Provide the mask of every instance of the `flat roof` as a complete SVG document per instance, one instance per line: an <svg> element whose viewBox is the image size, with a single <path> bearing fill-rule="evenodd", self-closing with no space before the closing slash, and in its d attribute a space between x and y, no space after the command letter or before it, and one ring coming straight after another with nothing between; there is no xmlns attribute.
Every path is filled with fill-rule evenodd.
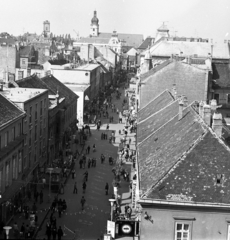
<svg viewBox="0 0 230 240"><path fill-rule="evenodd" d="M25 102L37 96L42 94L47 91L48 93L48 90L46 89L28 88L3 88L3 91L1 93L7 98L14 102Z"/></svg>
<svg viewBox="0 0 230 240"><path fill-rule="evenodd" d="M86 70L91 71L95 69L96 68L100 67L100 65L98 64L88 64L80 66L73 70Z"/></svg>

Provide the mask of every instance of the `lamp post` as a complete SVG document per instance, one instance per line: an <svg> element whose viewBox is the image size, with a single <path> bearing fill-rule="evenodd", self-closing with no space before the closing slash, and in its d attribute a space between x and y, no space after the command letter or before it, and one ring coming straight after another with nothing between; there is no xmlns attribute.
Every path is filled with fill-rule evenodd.
<svg viewBox="0 0 230 240"><path fill-rule="evenodd" d="M111 205L111 222L113 219L113 208L114 202L117 200L113 199L109 199L109 201Z"/></svg>
<svg viewBox="0 0 230 240"><path fill-rule="evenodd" d="M49 181L49 196L48 201L51 202L51 175L53 171L53 168L47 168L47 170L48 170L50 174Z"/></svg>
<svg viewBox="0 0 230 240"><path fill-rule="evenodd" d="M12 227L10 226L4 226L3 228L6 232L6 239L9 239L9 232L11 228L12 230Z"/></svg>

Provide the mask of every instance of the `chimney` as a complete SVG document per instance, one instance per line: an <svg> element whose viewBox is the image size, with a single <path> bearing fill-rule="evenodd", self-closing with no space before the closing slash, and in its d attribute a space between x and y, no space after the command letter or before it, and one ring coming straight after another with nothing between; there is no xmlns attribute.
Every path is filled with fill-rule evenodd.
<svg viewBox="0 0 230 240"><path fill-rule="evenodd" d="M204 117L204 107L203 109L204 105L204 102L202 101L200 101L199 106L199 114L203 120Z"/></svg>
<svg viewBox="0 0 230 240"><path fill-rule="evenodd" d="M211 110L210 105L204 104L203 109L203 119L205 123L209 126L211 125Z"/></svg>
<svg viewBox="0 0 230 240"><path fill-rule="evenodd" d="M188 100L186 96L184 95L183 94L183 99L184 107L187 107L188 105Z"/></svg>
<svg viewBox="0 0 230 240"><path fill-rule="evenodd" d="M179 121L183 118L183 114L184 104L183 99L180 99L179 102L179 108L178 121Z"/></svg>
<svg viewBox="0 0 230 240"><path fill-rule="evenodd" d="M216 99L212 99L210 102L211 111L214 112L216 111L217 107L217 100Z"/></svg>
<svg viewBox="0 0 230 240"><path fill-rule="evenodd" d="M213 115L213 119L212 128L213 130L219 138L222 136L222 114L220 113L214 113Z"/></svg>
<svg viewBox="0 0 230 240"><path fill-rule="evenodd" d="M176 101L177 98L177 93L176 88L176 84L173 84L172 93L173 96Z"/></svg>

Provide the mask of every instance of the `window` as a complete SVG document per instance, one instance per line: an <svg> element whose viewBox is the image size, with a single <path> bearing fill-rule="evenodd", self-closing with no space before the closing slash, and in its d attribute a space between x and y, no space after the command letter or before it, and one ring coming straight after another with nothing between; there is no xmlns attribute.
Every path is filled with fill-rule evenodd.
<svg viewBox="0 0 230 240"><path fill-rule="evenodd" d="M94 31L95 31L94 27L93 30Z"/></svg>
<svg viewBox="0 0 230 240"><path fill-rule="evenodd" d="M219 94L218 93L214 93L214 99L216 99L218 105L219 101Z"/></svg>
<svg viewBox="0 0 230 240"><path fill-rule="evenodd" d="M41 158L42 154L42 141L40 141L39 148L39 155Z"/></svg>
<svg viewBox="0 0 230 240"><path fill-rule="evenodd" d="M44 111L46 114L46 107L47 109L46 103L46 99L44 99Z"/></svg>
<svg viewBox="0 0 230 240"><path fill-rule="evenodd" d="M37 103L35 106L35 120L37 120Z"/></svg>
<svg viewBox="0 0 230 240"><path fill-rule="evenodd" d="M31 165L31 152L29 152L29 159L28 162L29 160L28 164L29 169Z"/></svg>
<svg viewBox="0 0 230 240"><path fill-rule="evenodd" d="M18 124L19 130L19 137L22 133L22 124L20 123Z"/></svg>
<svg viewBox="0 0 230 240"><path fill-rule="evenodd" d="M23 79L23 71L18 71L18 80Z"/></svg>
<svg viewBox="0 0 230 240"><path fill-rule="evenodd" d="M31 105L30 110L29 122L31 125L32 121L32 107Z"/></svg>
<svg viewBox="0 0 230 240"><path fill-rule="evenodd" d="M27 77L31 76L31 69L27 69Z"/></svg>
<svg viewBox="0 0 230 240"><path fill-rule="evenodd" d="M182 222L176 222L175 229L175 240L191 240L190 235L191 237L191 225L187 222L188 223Z"/></svg>
<svg viewBox="0 0 230 240"><path fill-rule="evenodd" d="M18 172L21 173L22 169L22 155L21 151L19 151L18 156Z"/></svg>
<svg viewBox="0 0 230 240"><path fill-rule="evenodd" d="M42 115L42 114L43 110L42 112L43 105L43 101L41 101L40 106L40 115Z"/></svg>
<svg viewBox="0 0 230 240"><path fill-rule="evenodd" d="M3 173L2 175L2 170L0 170L0 194L2 191L2 177Z"/></svg>
<svg viewBox="0 0 230 240"><path fill-rule="evenodd" d="M226 94L227 96L227 104L230 104L230 94Z"/></svg>
<svg viewBox="0 0 230 240"><path fill-rule="evenodd" d="M34 161L36 164L37 158L37 147L35 147L34 152Z"/></svg>
<svg viewBox="0 0 230 240"><path fill-rule="evenodd" d="M9 132L7 132L9 131L5 132L5 148L8 144L9 140Z"/></svg>
<svg viewBox="0 0 230 240"><path fill-rule="evenodd" d="M31 140L32 136L32 133L30 129L29 136L30 134L29 139L29 146L31 146L32 138Z"/></svg>
<svg viewBox="0 0 230 240"><path fill-rule="evenodd" d="M47 127L46 126L46 118L44 118L43 123L43 128Z"/></svg>
<svg viewBox="0 0 230 240"><path fill-rule="evenodd" d="M35 125L35 141L37 141L37 125Z"/></svg>
<svg viewBox="0 0 230 240"><path fill-rule="evenodd" d="M27 157L25 155L23 163L24 170L27 166Z"/></svg>
<svg viewBox="0 0 230 240"><path fill-rule="evenodd" d="M9 186L9 164L7 161L6 166L6 184L5 182L6 187Z"/></svg>
<svg viewBox="0 0 230 240"><path fill-rule="evenodd" d="M13 169L12 168L13 174L13 179L17 178L16 177L16 159L14 155L12 161L13 161L13 165L12 167Z"/></svg>
<svg viewBox="0 0 230 240"><path fill-rule="evenodd" d="M40 123L40 136L42 136L42 120Z"/></svg>
<svg viewBox="0 0 230 240"><path fill-rule="evenodd" d="M15 140L15 127L13 127L12 130L12 140Z"/></svg>

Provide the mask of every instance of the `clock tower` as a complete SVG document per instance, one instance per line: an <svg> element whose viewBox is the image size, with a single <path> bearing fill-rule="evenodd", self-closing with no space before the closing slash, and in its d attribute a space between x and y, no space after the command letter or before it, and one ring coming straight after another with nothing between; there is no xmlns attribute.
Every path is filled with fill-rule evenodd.
<svg viewBox="0 0 230 240"><path fill-rule="evenodd" d="M90 32L90 36L98 36L99 34L99 21L97 17L97 13L98 12L94 11L94 15L92 19L91 20Z"/></svg>

